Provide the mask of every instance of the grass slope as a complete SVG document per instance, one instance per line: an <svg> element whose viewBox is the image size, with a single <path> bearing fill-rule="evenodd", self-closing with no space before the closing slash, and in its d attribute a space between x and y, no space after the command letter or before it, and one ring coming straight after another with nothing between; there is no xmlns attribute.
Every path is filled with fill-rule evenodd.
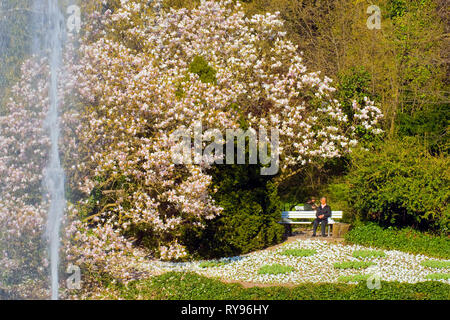
<svg viewBox="0 0 450 320"><path fill-rule="evenodd" d="M108 293L102 298L109 299L155 299L186 300L280 300L352 300L356 299L367 300L389 299L404 300L420 300L424 299L439 300L450 300L450 286L442 282L430 281L414 284L391 282L381 282L381 289L375 290L368 289L365 282L357 284L331 284L327 283L321 284L303 284L292 287L273 286L244 288L241 284L224 283L218 280L212 279L193 273L169 272L150 279L131 282L127 286L121 285L110 286Z"/></svg>

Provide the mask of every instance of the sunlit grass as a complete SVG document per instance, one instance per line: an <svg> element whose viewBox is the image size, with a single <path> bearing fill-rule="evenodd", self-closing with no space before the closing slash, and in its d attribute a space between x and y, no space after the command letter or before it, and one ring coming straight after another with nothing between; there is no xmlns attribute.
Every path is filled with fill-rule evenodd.
<svg viewBox="0 0 450 320"><path fill-rule="evenodd" d="M381 257L385 257L385 253L383 251L379 250L355 250L352 255L356 258L370 258Z"/></svg>
<svg viewBox="0 0 450 320"><path fill-rule="evenodd" d="M289 273L295 271L295 268L294 268L290 266L286 266L278 264L273 264L271 265L265 265L261 267L258 271L259 274L280 274Z"/></svg>
<svg viewBox="0 0 450 320"><path fill-rule="evenodd" d="M450 261L445 261L429 260L425 260L427 261L422 261L420 264L425 267L436 268L441 268L439 269L446 268L450 268Z"/></svg>
<svg viewBox="0 0 450 320"><path fill-rule="evenodd" d="M429 274L425 277L426 279L435 280L446 280L450 279L450 274L448 273L432 273L434 274Z"/></svg>
<svg viewBox="0 0 450 320"><path fill-rule="evenodd" d="M199 262L199 267L202 268L218 267L221 266L228 264L230 262L223 261L211 260L209 261L204 261L200 263Z"/></svg>
<svg viewBox="0 0 450 320"><path fill-rule="evenodd" d="M346 262L335 263L333 264L334 268L341 269L363 269L367 268L372 265L374 265L376 264L372 262L358 261L344 261Z"/></svg>
<svg viewBox="0 0 450 320"><path fill-rule="evenodd" d="M369 275L365 275L357 274L359 275L341 276L338 279L339 282L345 282L343 283L352 282L358 282L367 281L367 279L371 276Z"/></svg>
<svg viewBox="0 0 450 320"><path fill-rule="evenodd" d="M313 249L287 249L279 253L282 255L288 256L303 257L311 256L317 253L317 251Z"/></svg>

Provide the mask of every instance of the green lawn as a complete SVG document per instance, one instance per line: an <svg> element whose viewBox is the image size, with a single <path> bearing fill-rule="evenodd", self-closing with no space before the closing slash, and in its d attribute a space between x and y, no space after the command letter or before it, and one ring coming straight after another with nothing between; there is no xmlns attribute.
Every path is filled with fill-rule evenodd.
<svg viewBox="0 0 450 320"><path fill-rule="evenodd" d="M383 251L377 250L355 250L353 253L353 257L358 258L370 258L385 257L385 253Z"/></svg>
<svg viewBox="0 0 450 320"><path fill-rule="evenodd" d="M363 225L359 225L350 230L345 236L346 243L357 244L390 250L398 250L415 254L423 254L428 256L446 259L450 259L450 237L441 234L441 236L423 233L409 228L398 229L392 228L384 229L374 223L368 223Z"/></svg>
<svg viewBox="0 0 450 320"><path fill-rule="evenodd" d="M391 282L381 282L381 288L372 290L368 289L364 281L358 284L347 284L343 283L333 284L302 284L291 287L278 286L245 288L239 284L229 284L192 273L169 272L146 280L133 281L127 285L110 285L103 298L108 299L164 299L187 300L240 300L244 299L253 300L322 300L387 299L412 300L423 299L442 299L446 300L450 299L450 285L435 281L430 281L414 284Z"/></svg>
<svg viewBox="0 0 450 320"><path fill-rule="evenodd" d="M295 271L295 270L293 267L281 265L279 264L274 264L270 265L265 265L261 267L258 271L259 274L280 274L289 273Z"/></svg>
<svg viewBox="0 0 450 320"><path fill-rule="evenodd" d="M282 255L300 257L304 257L311 256L317 253L317 251L312 249L287 249L279 253Z"/></svg>
<svg viewBox="0 0 450 320"><path fill-rule="evenodd" d="M333 264L334 268L339 269L364 269L369 267L370 266L375 265L375 264L371 262L357 261L347 261L343 262L338 262Z"/></svg>
<svg viewBox="0 0 450 320"><path fill-rule="evenodd" d="M430 260L426 260L421 263L421 265L426 267L443 269L446 268L450 268L450 261L440 261Z"/></svg>

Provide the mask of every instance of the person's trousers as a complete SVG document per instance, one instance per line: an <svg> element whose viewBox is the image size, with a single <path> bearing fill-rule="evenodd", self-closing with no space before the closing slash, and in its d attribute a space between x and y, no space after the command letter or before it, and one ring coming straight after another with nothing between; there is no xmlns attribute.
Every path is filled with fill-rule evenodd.
<svg viewBox="0 0 450 320"><path fill-rule="evenodd" d="M320 222L321 224L321 230L322 236L325 236L325 232L327 224L327 218L323 219L316 218L313 223L313 235L316 235L316 231L319 224Z"/></svg>

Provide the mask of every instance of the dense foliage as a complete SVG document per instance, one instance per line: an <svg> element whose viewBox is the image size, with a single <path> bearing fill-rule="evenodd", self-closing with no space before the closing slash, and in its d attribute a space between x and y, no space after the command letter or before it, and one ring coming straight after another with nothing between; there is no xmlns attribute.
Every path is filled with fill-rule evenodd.
<svg viewBox="0 0 450 320"><path fill-rule="evenodd" d="M212 170L213 182L212 187L217 189L214 198L216 202L223 210L219 216L207 223L205 228L195 230L186 233L185 238L190 252L199 254L205 257L217 257L238 255L261 249L280 242L284 233L284 229L278 222L280 218L281 209L276 186L270 176L260 176L260 168L256 165L217 165Z"/></svg>
<svg viewBox="0 0 450 320"><path fill-rule="evenodd" d="M420 143L434 154L444 153L448 154L448 120L449 84L448 79L449 67L447 34L450 26L447 1L439 0L381 0L374 4L381 9L381 29L369 30L366 25L368 3L363 1L343 0L338 1L288 0L250 0L245 6L246 10L251 13L274 10L279 10L289 35L304 53L304 62L310 69L321 70L336 80L339 99L345 110L349 111L349 98L365 95L380 103L385 119L382 125L389 136L394 137L416 136L421 138ZM346 174L348 167L348 161L332 161L320 166L306 166L296 175L280 184L280 195L287 203L301 203L312 195L317 196L325 194L331 177ZM341 209L348 209L342 198L337 198L330 194L330 200ZM168 3L184 2L181 0L167 0Z"/></svg>
<svg viewBox="0 0 450 320"><path fill-rule="evenodd" d="M410 226L424 230L438 230L442 232L448 231L450 227L450 212L448 204L450 194L448 187L450 181L449 168L449 159L443 156L433 157L418 143L417 139L405 139L401 141L394 141L370 152L362 151L352 153L351 170L340 186L334 186L335 190L339 190L339 197L346 199L356 219L362 220L375 221L384 226Z"/></svg>
<svg viewBox="0 0 450 320"><path fill-rule="evenodd" d="M369 74L368 83L362 89L371 93L373 99L381 102L382 110L386 118L385 129L389 134L395 134L398 125L403 124L396 122L398 114L413 115L421 110L426 112L448 103L448 49L448 39L444 36L449 27L448 2L441 0L380 0L373 4L381 9L381 29L370 30L366 24L368 17L367 10L370 3L363 1L346 0L332 1L302 0L251 0L246 7L250 13L274 10L279 10L286 23L286 30L303 51L306 65L315 70L320 70L337 80L343 75L349 75L354 70L364 70ZM439 144L445 144L445 140L441 137Z"/></svg>

